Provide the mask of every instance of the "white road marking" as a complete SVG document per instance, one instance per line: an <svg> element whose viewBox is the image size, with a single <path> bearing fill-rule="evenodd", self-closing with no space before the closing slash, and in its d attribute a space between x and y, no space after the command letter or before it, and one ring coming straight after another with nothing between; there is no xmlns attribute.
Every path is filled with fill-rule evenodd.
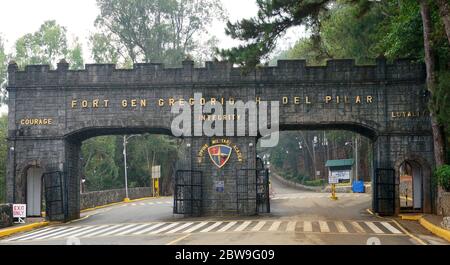
<svg viewBox="0 0 450 265"><path fill-rule="evenodd" d="M286 232L294 232L296 227L297 222L295 221L290 221L287 225Z"/></svg>
<svg viewBox="0 0 450 265"><path fill-rule="evenodd" d="M380 229L373 223L371 222L366 222L368 221L364 222L372 231L378 234L384 234L384 232Z"/></svg>
<svg viewBox="0 0 450 265"><path fill-rule="evenodd" d="M219 226L224 222L221 221L219 222L217 222L210 226L206 228L199 232L204 233L205 233L210 231Z"/></svg>
<svg viewBox="0 0 450 265"><path fill-rule="evenodd" d="M180 224L178 223L173 223L169 225L161 228L157 230L151 232L148 234L157 234L168 230Z"/></svg>
<svg viewBox="0 0 450 265"><path fill-rule="evenodd" d="M80 227L77 229L73 231L64 233L57 236L51 237L51 239L56 239L70 236L74 234L82 232L88 230L92 228L92 226L88 226L86 227Z"/></svg>
<svg viewBox="0 0 450 265"><path fill-rule="evenodd" d="M126 225L122 227L116 229L103 234L100 235L102 236L107 236L115 234L125 230L132 227L136 226L136 224L128 224L130 225Z"/></svg>
<svg viewBox="0 0 450 265"><path fill-rule="evenodd" d="M350 222L353 227L357 233L365 233L365 230L360 226L362 225L358 225L360 224L354 221L353 221L351 222Z"/></svg>
<svg viewBox="0 0 450 265"><path fill-rule="evenodd" d="M185 231L182 233L189 233L193 232L198 229L206 225L207 224L209 223L207 222L202 222Z"/></svg>
<svg viewBox="0 0 450 265"><path fill-rule="evenodd" d="M60 230L64 228L60 228L50 227L42 230L39 230L34 232L19 236L20 237L14 237L3 241L5 241L5 242L17 240L23 238L32 236L36 235L36 237L39 233L39 235L49 231L50 230Z"/></svg>
<svg viewBox="0 0 450 265"><path fill-rule="evenodd" d="M256 226L251 229L251 231L256 232L260 230L261 230L261 229L266 223L266 221L259 221Z"/></svg>
<svg viewBox="0 0 450 265"><path fill-rule="evenodd" d="M278 230L279 226L281 225L281 221L275 221L271 226L268 231L274 231Z"/></svg>
<svg viewBox="0 0 450 265"><path fill-rule="evenodd" d="M139 225L130 229L124 231L116 235L119 236L120 236L132 233L133 232L137 231L145 227L151 225L149 224L143 224Z"/></svg>
<svg viewBox="0 0 450 265"><path fill-rule="evenodd" d="M387 222L381 222L381 224L391 232L394 234L402 234L402 232L397 229L389 223Z"/></svg>
<svg viewBox="0 0 450 265"><path fill-rule="evenodd" d="M108 226L109 225L100 225L102 226L98 226L94 227L91 229L78 233L71 235L71 237L79 237L84 235L88 233L90 233L94 231L97 231L104 228Z"/></svg>
<svg viewBox="0 0 450 265"><path fill-rule="evenodd" d="M116 228L122 226L120 225L112 225L114 226L110 226L103 229L98 230L92 233L86 235L83 237L90 237L98 235L104 232L109 231Z"/></svg>
<svg viewBox="0 0 450 265"><path fill-rule="evenodd" d="M189 222L189 223L184 224L178 227L167 232L166 234L172 234L177 232L185 228L190 226L190 225L194 224L193 222Z"/></svg>
<svg viewBox="0 0 450 265"><path fill-rule="evenodd" d="M133 235L140 235L151 231L165 224L163 223L160 223L156 224L152 225L152 226L140 231L133 233Z"/></svg>
<svg viewBox="0 0 450 265"><path fill-rule="evenodd" d="M303 226L303 231L306 232L311 232L313 231L312 227L312 223L309 221L304 221Z"/></svg>
<svg viewBox="0 0 450 265"><path fill-rule="evenodd" d="M243 223L234 230L236 232L242 231L251 224L251 221L247 221Z"/></svg>
<svg viewBox="0 0 450 265"><path fill-rule="evenodd" d="M73 230L78 229L78 227L70 227L68 228L63 230L56 233L50 233L41 237L35 238L39 240L40 240L56 236ZM20 240L18 241L20 241L24 240L22 239Z"/></svg>
<svg viewBox="0 0 450 265"><path fill-rule="evenodd" d="M146 204L150 205L154 205L154 203L152 202Z"/></svg>
<svg viewBox="0 0 450 265"><path fill-rule="evenodd" d="M345 226L343 222L339 221L336 221L335 224L337 229L339 233L347 233L349 232Z"/></svg>
<svg viewBox="0 0 450 265"><path fill-rule="evenodd" d="M217 231L218 232L225 232L237 223L236 221L233 221L229 223Z"/></svg>
<svg viewBox="0 0 450 265"><path fill-rule="evenodd" d="M328 225L326 221L318 221L319 223L319 225L321 232L325 232L326 233L330 232L329 226Z"/></svg>

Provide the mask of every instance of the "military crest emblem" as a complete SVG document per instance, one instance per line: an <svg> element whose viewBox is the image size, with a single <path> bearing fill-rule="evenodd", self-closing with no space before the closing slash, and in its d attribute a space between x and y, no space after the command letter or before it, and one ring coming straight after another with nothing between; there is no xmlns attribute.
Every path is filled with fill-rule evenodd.
<svg viewBox="0 0 450 265"><path fill-rule="evenodd" d="M223 167L227 163L230 158L232 152L232 148L230 146L219 144L220 145L215 145L208 148L208 152L211 160L219 169Z"/></svg>

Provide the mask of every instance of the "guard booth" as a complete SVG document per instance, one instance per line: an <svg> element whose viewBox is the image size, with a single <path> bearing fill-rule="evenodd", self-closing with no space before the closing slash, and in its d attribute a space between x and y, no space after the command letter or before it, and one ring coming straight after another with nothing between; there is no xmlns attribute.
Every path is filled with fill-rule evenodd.
<svg viewBox="0 0 450 265"><path fill-rule="evenodd" d="M342 160L328 160L326 163L326 167L328 167L329 173L329 178L333 178L337 179L339 183L347 183L351 184L353 179L354 170L353 168L354 160L352 159L344 159Z"/></svg>

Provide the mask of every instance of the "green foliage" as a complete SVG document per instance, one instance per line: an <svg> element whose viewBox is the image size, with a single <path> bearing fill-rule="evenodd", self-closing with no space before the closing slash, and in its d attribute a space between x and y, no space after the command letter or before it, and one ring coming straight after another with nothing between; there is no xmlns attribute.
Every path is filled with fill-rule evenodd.
<svg viewBox="0 0 450 265"><path fill-rule="evenodd" d="M6 85L7 73L7 67L8 61L7 63L8 58L4 47L4 43L2 38L0 34L0 105L3 103L6 97L6 91L5 89Z"/></svg>
<svg viewBox="0 0 450 265"><path fill-rule="evenodd" d="M6 188L6 169L7 147L7 126L8 116L4 115L0 117L0 203L5 202Z"/></svg>
<svg viewBox="0 0 450 265"><path fill-rule="evenodd" d="M48 64L53 68L60 59L67 58L70 63L73 63L72 69L77 69L82 68L83 64L81 43L80 45L76 39L73 49L70 49L67 44L67 33L66 28L61 26L53 20L51 21L47 21L42 24L38 31L24 35L17 40L15 44L15 53L13 57L17 64L21 67L28 65L39 64Z"/></svg>
<svg viewBox="0 0 450 265"><path fill-rule="evenodd" d="M119 179L118 168L114 161L114 157L116 149L115 138L114 136L104 136L100 137L92 138L84 142L82 146L82 150L83 172L86 179L86 186L89 191L103 190L123 187L123 182Z"/></svg>
<svg viewBox="0 0 450 265"><path fill-rule="evenodd" d="M206 33L208 27L214 19L224 19L224 12L220 2L211 0L154 0L150 1L144 0L97 0L97 4L101 12L96 21L96 26L99 31L91 37L91 43L94 59L98 61L125 61L129 58L134 63L142 61L149 62L159 62L171 66L179 64L189 54L193 52L199 47L201 34Z"/></svg>
<svg viewBox="0 0 450 265"><path fill-rule="evenodd" d="M435 172L435 176L437 179L438 184L445 190L448 192L450 192L450 165L444 165L437 168L437 170Z"/></svg>
<svg viewBox="0 0 450 265"><path fill-rule="evenodd" d="M82 47L77 38L75 41L72 49L68 50L68 52L66 55L67 62L70 64L70 68L73 70L79 70L84 68L84 63Z"/></svg>
<svg viewBox="0 0 450 265"><path fill-rule="evenodd" d="M15 46L16 51L14 58L17 63L21 66L36 64L46 64L55 65L59 59L63 58L67 53L67 46L66 29L55 22L57 21L46 21L37 32L26 34L17 40Z"/></svg>

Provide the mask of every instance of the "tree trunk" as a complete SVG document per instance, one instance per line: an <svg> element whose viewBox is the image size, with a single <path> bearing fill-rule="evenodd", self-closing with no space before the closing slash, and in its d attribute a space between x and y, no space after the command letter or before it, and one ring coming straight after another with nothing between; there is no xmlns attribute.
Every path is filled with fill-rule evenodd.
<svg viewBox="0 0 450 265"><path fill-rule="evenodd" d="M449 0L439 0L437 1L440 13L440 15L442 19L444 24L445 30L448 39L449 45L450 43L450 5L448 1Z"/></svg>
<svg viewBox="0 0 450 265"><path fill-rule="evenodd" d="M431 37L432 33L432 25L429 5L428 0L420 0L420 6L423 25L424 44L425 58L427 77L426 84L427 82L427 87L432 96L435 92L436 86L436 75L435 68L436 64L434 54ZM440 166L444 164L445 160L444 147L444 137L442 127L438 123L436 115L432 110L431 112L431 121L433 137L434 147L434 154L435 158L436 166Z"/></svg>

